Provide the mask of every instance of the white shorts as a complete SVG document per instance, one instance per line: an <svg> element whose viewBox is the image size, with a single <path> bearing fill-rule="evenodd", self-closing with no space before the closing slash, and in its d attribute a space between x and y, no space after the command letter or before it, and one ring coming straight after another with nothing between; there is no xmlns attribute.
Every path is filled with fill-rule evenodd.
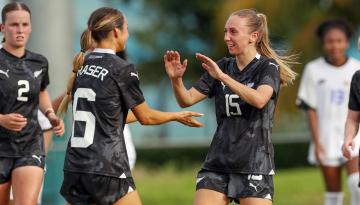
<svg viewBox="0 0 360 205"><path fill-rule="evenodd" d="M340 144L338 148L336 150L332 150L327 147L329 146L324 146L325 152L324 156L322 158L323 165L331 167L339 167L345 164L348 160L348 159L343 156L341 148L342 144ZM307 158L309 163L313 165L318 165L318 163L315 154L315 147L313 143L311 142L309 147L308 158ZM360 140L356 140L356 144L355 148L351 153L352 157L360 156L359 155L359 145L358 141Z"/></svg>
<svg viewBox="0 0 360 205"><path fill-rule="evenodd" d="M42 130L44 131L49 130L52 128L52 124L51 126L50 122L40 110L38 110L38 121Z"/></svg>

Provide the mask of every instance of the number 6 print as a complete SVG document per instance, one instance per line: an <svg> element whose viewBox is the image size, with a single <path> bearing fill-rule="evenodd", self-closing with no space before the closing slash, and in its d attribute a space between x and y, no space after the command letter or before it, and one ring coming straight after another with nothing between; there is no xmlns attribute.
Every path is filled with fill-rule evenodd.
<svg viewBox="0 0 360 205"><path fill-rule="evenodd" d="M96 93L91 89L87 88L78 88L74 94L73 113L74 118L72 134L71 139L71 147L84 148L85 148L93 144L94 137L95 131L95 117L91 112L87 111L78 111L76 110L77 106L77 103L79 98L84 98L88 100L86 101L91 101L95 102ZM81 121L86 123L85 128L84 136L73 136L75 135L74 130L76 121Z"/></svg>

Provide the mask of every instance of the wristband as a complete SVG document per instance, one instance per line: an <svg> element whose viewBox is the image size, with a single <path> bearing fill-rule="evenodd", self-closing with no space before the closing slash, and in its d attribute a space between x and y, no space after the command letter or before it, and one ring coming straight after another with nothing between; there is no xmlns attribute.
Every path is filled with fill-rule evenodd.
<svg viewBox="0 0 360 205"><path fill-rule="evenodd" d="M53 109L54 108L47 108L44 114L47 118L50 113L55 113Z"/></svg>

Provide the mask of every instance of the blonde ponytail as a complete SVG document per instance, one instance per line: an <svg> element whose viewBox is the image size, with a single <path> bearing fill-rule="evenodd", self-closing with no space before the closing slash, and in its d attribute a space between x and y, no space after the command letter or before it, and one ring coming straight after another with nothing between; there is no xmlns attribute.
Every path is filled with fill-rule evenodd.
<svg viewBox="0 0 360 205"><path fill-rule="evenodd" d="M266 15L261 13L257 13L255 9L242 9L244 10L239 10L231 14L231 16L234 15L244 18L246 18L248 22L248 26L251 28L251 32L255 32L255 31L259 32L259 36L256 44L256 48L258 52L262 55L275 60L279 64L280 68L280 79L281 85L285 86L291 84L294 80L297 74L291 69L291 65L298 64L295 60L297 56L295 55L279 55L272 49L270 45L269 34Z"/></svg>
<svg viewBox="0 0 360 205"><path fill-rule="evenodd" d="M63 118L64 116L67 112L69 103L71 102L71 94L76 77L78 72L82 66L84 62L85 56L86 51L93 47L93 42L91 36L91 31L88 29L82 33L80 43L81 47L81 51L74 57L73 62L73 69L67 82L66 92L61 102L57 111L57 115Z"/></svg>
<svg viewBox="0 0 360 205"><path fill-rule="evenodd" d="M280 68L280 77L281 85L285 85L285 86L290 84L294 81L297 74L298 73L294 72L291 68L291 65L298 64L295 60L296 56L294 55L282 55L282 56L278 54L270 47L269 32L268 33L267 19L265 15L261 13L256 14L260 18L261 24L260 31L260 35L257 42L256 47L258 52L262 55L273 59L279 64Z"/></svg>

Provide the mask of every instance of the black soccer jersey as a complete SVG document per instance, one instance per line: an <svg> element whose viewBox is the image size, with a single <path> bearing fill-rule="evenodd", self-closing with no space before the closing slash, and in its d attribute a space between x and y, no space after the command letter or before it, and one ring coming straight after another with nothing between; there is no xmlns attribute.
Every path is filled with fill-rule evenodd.
<svg viewBox="0 0 360 205"><path fill-rule="evenodd" d="M96 174L124 178L131 177L126 148L123 135L123 129L129 109L145 101L139 86L139 79L138 74L133 65L128 63L115 55L112 50L106 49L96 49L87 56L83 65L77 74L72 93L73 99L73 126L72 135L67 148L64 169L65 171Z"/></svg>
<svg viewBox="0 0 360 205"><path fill-rule="evenodd" d="M280 82L279 66L274 60L258 55L241 71L238 69L235 58L224 58L216 62L222 71L237 81L251 88L256 89L261 85L268 85L272 87L274 91L270 100L263 109L258 109L245 102L224 84L219 81L214 79L206 72L194 86L200 92L211 97L215 96L215 103L217 122L218 125L205 161L203 165L204 169L212 171L234 173L273 174L274 170L273 147L271 141L271 136L275 107L279 92Z"/></svg>
<svg viewBox="0 0 360 205"><path fill-rule="evenodd" d="M46 58L38 54L26 50L24 57L20 58L14 56L2 48L0 51L0 114L18 113L27 118L27 124L20 133L8 130L3 127L0 127L0 156L5 157L19 157L27 155L44 155L42 131L39 125L37 116L39 101L39 92L45 90L49 83L48 68L48 63Z"/></svg>
<svg viewBox="0 0 360 205"><path fill-rule="evenodd" d="M360 111L360 71L357 71L353 76L351 81L351 85L350 92L348 108L355 111Z"/></svg>

